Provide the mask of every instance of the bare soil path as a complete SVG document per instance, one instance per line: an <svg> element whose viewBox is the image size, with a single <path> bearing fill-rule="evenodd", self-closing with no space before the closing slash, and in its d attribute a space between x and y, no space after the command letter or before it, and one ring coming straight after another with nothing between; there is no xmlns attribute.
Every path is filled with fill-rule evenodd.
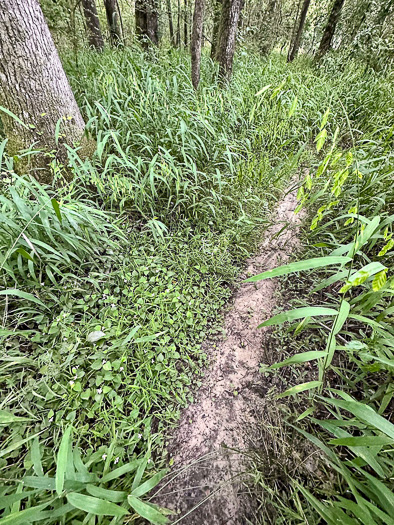
<svg viewBox="0 0 394 525"><path fill-rule="evenodd" d="M205 347L211 363L196 397L196 401L183 412L180 423L171 440L169 451L173 458L173 470L181 469L173 480L161 489L155 499L156 503L173 510L172 523L179 522L183 525L241 525L249 523L245 517L248 512L248 498L241 498L242 479L245 468L243 455L232 450L246 451L259 448L259 428L263 425L266 387L263 376L259 372L259 364L268 361L266 342L266 329L257 329L258 325L272 314L275 304L276 281L271 279L253 283L242 283L234 294L230 308L225 315L225 335L219 343L206 342ZM300 216L294 213L297 203L295 191L291 191L282 198L273 213L272 226L265 231L264 238L257 254L247 261L244 277L257 274L281 264L288 259L297 247Z"/></svg>

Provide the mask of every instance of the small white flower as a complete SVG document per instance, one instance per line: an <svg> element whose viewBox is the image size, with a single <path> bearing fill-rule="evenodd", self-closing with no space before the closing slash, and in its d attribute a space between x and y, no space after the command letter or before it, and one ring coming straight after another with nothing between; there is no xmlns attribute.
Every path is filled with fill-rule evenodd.
<svg viewBox="0 0 394 525"><path fill-rule="evenodd" d="M151 463L151 459L148 459L147 463L149 463L147 464Z"/></svg>
<svg viewBox="0 0 394 525"><path fill-rule="evenodd" d="M140 439L142 438L142 434L140 432L138 435L139 440Z"/></svg>
<svg viewBox="0 0 394 525"><path fill-rule="evenodd" d="M49 417L49 422L52 422L54 418L53 419L53 415L50 419Z"/></svg>
<svg viewBox="0 0 394 525"><path fill-rule="evenodd" d="M118 463L120 458L118 457L116 457L114 461L115 465L116 464Z"/></svg>
<svg viewBox="0 0 394 525"><path fill-rule="evenodd" d="M102 457L103 460L106 460L107 456L107 454L103 454Z"/></svg>
<svg viewBox="0 0 394 525"><path fill-rule="evenodd" d="M123 371L124 369L123 365L121 368L120 366L120 371Z"/></svg>
<svg viewBox="0 0 394 525"><path fill-rule="evenodd" d="M127 281L127 279L124 279L124 283L128 282Z"/></svg>
<svg viewBox="0 0 394 525"><path fill-rule="evenodd" d="M41 286L44 286L46 284L43 282L41 282Z"/></svg>
<svg viewBox="0 0 394 525"><path fill-rule="evenodd" d="M74 377L75 380L79 378L78 377L76 374Z"/></svg>
<svg viewBox="0 0 394 525"><path fill-rule="evenodd" d="M70 386L73 386L74 385L74 381L72 380L69 381Z"/></svg>
<svg viewBox="0 0 394 525"><path fill-rule="evenodd" d="M111 309L115 309L116 308L116 304L112 303L111 305Z"/></svg>
<svg viewBox="0 0 394 525"><path fill-rule="evenodd" d="M100 389L97 389L97 394L99 394L99 396L102 392L102 388L98 388Z"/></svg>
<svg viewBox="0 0 394 525"><path fill-rule="evenodd" d="M103 366L105 364L106 362L106 361L104 358L102 361Z"/></svg>

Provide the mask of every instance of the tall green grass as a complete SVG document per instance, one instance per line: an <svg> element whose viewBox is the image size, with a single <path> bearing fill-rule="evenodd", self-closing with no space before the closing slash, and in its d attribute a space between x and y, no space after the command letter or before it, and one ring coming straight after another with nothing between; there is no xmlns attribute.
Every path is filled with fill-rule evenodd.
<svg viewBox="0 0 394 525"><path fill-rule="evenodd" d="M327 132L330 119L336 120L335 102L322 120L316 146L320 156L302 183L298 193L301 207L309 211L308 251L312 257L252 278L254 280L320 269L314 275L299 278L311 291L307 297L295 300L298 308L280 313L263 322L262 326L273 326L296 320L288 329L292 335L293 346L301 351L265 370L272 371L286 366L297 367L310 362L315 373L309 374L306 382L290 386L279 397L304 394L303 412L289 421L288 435L295 429L313 445L315 454L320 451L320 463L328 472L325 478L305 481L301 476L288 483L287 503L279 502L273 493L269 499L276 510L277 522L324 522L330 524L391 523L394 506L392 487L394 428L392 417L392 401L394 390L392 378L394 333L392 326L393 296L392 256L394 243L393 236L393 125L392 82L382 90L376 90L380 82L373 72L365 80L372 85L358 85L356 93L348 99L361 101L366 106L345 105L346 99L339 100L346 123L332 134ZM305 515L300 501L306 501L315 513ZM304 335L308 330L312 331L313 338Z"/></svg>

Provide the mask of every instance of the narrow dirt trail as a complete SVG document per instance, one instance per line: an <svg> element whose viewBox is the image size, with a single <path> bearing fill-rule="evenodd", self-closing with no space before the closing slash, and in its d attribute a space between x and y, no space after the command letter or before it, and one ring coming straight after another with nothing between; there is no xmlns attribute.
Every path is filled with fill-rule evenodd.
<svg viewBox="0 0 394 525"><path fill-rule="evenodd" d="M234 295L224 323L225 335L218 343L207 342L204 346L211 363L196 397L196 401L183 412L180 423L171 440L169 451L173 458L173 469L183 469L173 481L163 487L155 499L156 503L173 510L172 522L179 520L184 525L242 525L247 523L243 517L248 509L248 505L238 493L242 488L243 456L229 449L244 451L259 448L259 428L263 421L266 390L263 377L259 372L259 364L268 360L265 345L266 329L257 329L258 325L270 316L275 306L274 293L277 285L275 280L266 280L255 283L242 283ZM297 247L300 216L294 214L297 203L295 190L284 196L273 213L272 226L265 231L264 238L257 254L246 262L245 275L255 275L285 262Z"/></svg>

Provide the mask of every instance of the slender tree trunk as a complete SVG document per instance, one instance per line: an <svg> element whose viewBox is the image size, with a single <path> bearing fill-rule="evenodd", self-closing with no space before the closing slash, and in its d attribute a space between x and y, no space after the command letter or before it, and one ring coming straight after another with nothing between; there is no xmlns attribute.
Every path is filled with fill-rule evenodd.
<svg viewBox="0 0 394 525"><path fill-rule="evenodd" d="M368 13L372 5L372 0L368 0L362 7L362 8L358 14L358 17L356 14L356 21L353 26L352 30L349 33L349 37L348 35L347 42L348 44L352 44L354 41L360 29L363 25L367 19Z"/></svg>
<svg viewBox="0 0 394 525"><path fill-rule="evenodd" d="M110 31L110 38L111 44L115 46L120 44L122 40L121 30L120 29L119 14L117 9L116 0L104 0L105 7L108 26Z"/></svg>
<svg viewBox="0 0 394 525"><path fill-rule="evenodd" d="M263 18L261 30L262 40L261 38L260 49L262 54L267 55L271 52L276 42L277 24L278 20L278 16L279 0L270 0L264 13Z"/></svg>
<svg viewBox="0 0 394 525"><path fill-rule="evenodd" d="M333 38L335 31L340 15L345 0L334 0L327 24L324 31L317 53L317 58L321 58L328 52L331 47Z"/></svg>
<svg viewBox="0 0 394 525"><path fill-rule="evenodd" d="M179 47L181 43L181 11L180 0L178 0L177 5L177 22L176 41L176 45Z"/></svg>
<svg viewBox="0 0 394 525"><path fill-rule="evenodd" d="M102 51L104 47L104 42L101 31L95 0L82 0L83 11L86 21L88 32L88 36L89 46L99 51Z"/></svg>
<svg viewBox="0 0 394 525"><path fill-rule="evenodd" d="M214 10L213 27L212 36L211 53L211 57L212 59L216 58L216 54L218 39L221 15L222 0L216 0L214 4Z"/></svg>
<svg viewBox="0 0 394 525"><path fill-rule="evenodd" d="M187 47L188 45L188 5L187 0L184 0L184 46Z"/></svg>
<svg viewBox="0 0 394 525"><path fill-rule="evenodd" d="M167 9L169 24L169 28L171 44L174 45L176 44L175 39L173 21L172 15L171 0L167 0Z"/></svg>
<svg viewBox="0 0 394 525"><path fill-rule="evenodd" d="M43 182L50 182L51 174L47 167L52 158L45 152L53 152L61 162L67 163L67 151L64 145L82 144L81 154L88 152L89 144L84 134L85 125L66 76L39 4L38 0L2 0L0 12L0 104L15 115L19 121L0 110L0 114L8 141L8 151L13 155L35 143L35 149L42 148L43 152L30 157L37 178ZM56 127L60 119L60 132L56 140Z"/></svg>
<svg viewBox="0 0 394 525"><path fill-rule="evenodd" d="M136 33L140 40L144 48L148 47L150 42L158 46L158 17L157 0L136 0L135 7Z"/></svg>
<svg viewBox="0 0 394 525"><path fill-rule="evenodd" d="M303 0L298 0L296 16L295 15L294 23L292 27L290 40L288 53L287 60L289 60L290 53L293 47L297 26L297 22L298 22L301 5Z"/></svg>
<svg viewBox="0 0 394 525"><path fill-rule="evenodd" d="M219 63L219 74L222 79L228 80L231 76L235 47L239 16L240 14L241 0L223 0L219 33L218 43L217 47L216 58Z"/></svg>
<svg viewBox="0 0 394 525"><path fill-rule="evenodd" d="M193 87L197 90L200 80L200 72L201 56L203 33L203 25L205 4L205 0L195 0L195 3L193 19L193 24L191 42L191 75Z"/></svg>
<svg viewBox="0 0 394 525"><path fill-rule="evenodd" d="M288 62L292 62L297 55L301 42L302 35L306 19L307 14L310 4L310 0L304 0L301 11L299 20L296 21L297 26L297 30L295 32L294 42L293 43L289 50L288 58Z"/></svg>

